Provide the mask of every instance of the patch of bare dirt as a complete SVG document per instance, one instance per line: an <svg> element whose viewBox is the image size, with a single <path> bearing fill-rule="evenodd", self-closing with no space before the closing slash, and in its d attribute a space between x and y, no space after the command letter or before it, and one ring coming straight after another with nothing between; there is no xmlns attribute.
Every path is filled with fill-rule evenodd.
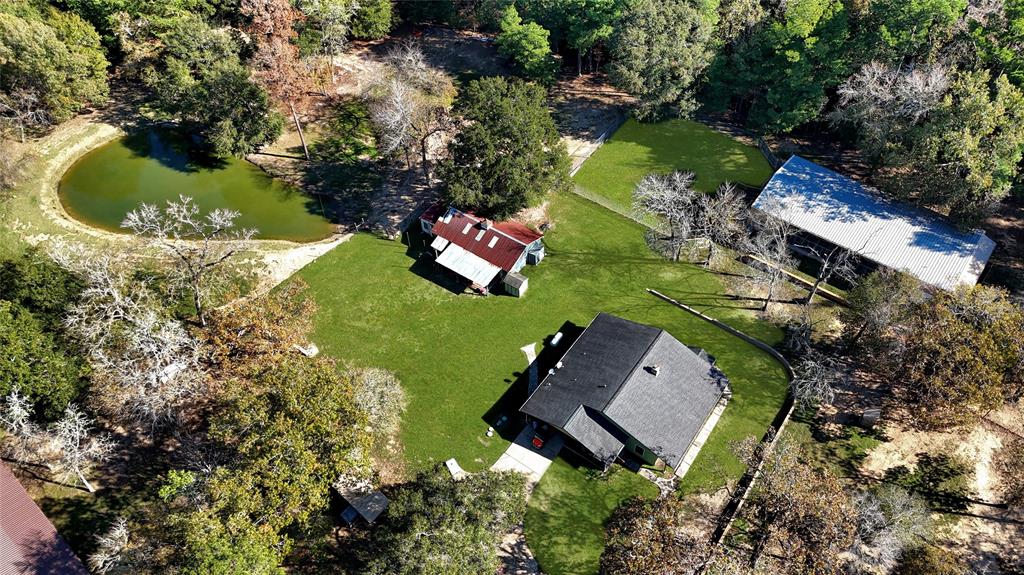
<svg viewBox="0 0 1024 575"><path fill-rule="evenodd" d="M958 456L974 465L974 480L971 488L975 495L974 502L964 511L959 513L959 520L942 531L936 538L938 543L968 555L976 566L994 574L1006 572L1006 568L1021 569L1024 565L1024 509L1008 509L1000 505L1001 489L999 476L992 461L1007 434L1024 432L1013 427L1019 421L1022 405L1004 407L973 428L941 432L918 431L899 424L900 418L892 418L886 430L889 440L870 451L860 467L865 475L878 479L884 477L886 471L901 466L915 467L920 453L940 453Z"/></svg>

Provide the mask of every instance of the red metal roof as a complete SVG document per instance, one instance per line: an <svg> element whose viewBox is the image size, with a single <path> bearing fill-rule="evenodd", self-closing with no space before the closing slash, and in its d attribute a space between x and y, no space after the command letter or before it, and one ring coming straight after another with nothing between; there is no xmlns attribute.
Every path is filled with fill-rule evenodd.
<svg viewBox="0 0 1024 575"><path fill-rule="evenodd" d="M50 522L4 463L0 461L0 575L28 574L35 575L88 575L88 570L56 531Z"/></svg>
<svg viewBox="0 0 1024 575"><path fill-rule="evenodd" d="M488 262L509 272L529 245L543 236L516 222L503 222L492 224L486 230L482 225L483 219L450 207L433 225L433 233L453 243Z"/></svg>

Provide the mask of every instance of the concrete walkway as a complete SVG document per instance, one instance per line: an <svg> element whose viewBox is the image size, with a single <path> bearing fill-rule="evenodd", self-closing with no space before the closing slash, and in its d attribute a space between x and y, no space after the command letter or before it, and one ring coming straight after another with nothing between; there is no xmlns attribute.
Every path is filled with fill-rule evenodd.
<svg viewBox="0 0 1024 575"><path fill-rule="evenodd" d="M494 471L516 471L526 476L529 491L538 483L559 452L563 444L563 437L556 433L547 441L542 449L538 450L531 443L534 433L533 425L527 424L506 451L490 469Z"/></svg>

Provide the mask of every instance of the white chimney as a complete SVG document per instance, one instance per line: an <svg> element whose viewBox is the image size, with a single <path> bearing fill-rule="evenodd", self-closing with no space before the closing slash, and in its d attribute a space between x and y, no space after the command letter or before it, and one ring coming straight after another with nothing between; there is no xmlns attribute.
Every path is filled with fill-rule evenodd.
<svg viewBox="0 0 1024 575"><path fill-rule="evenodd" d="M650 367L650 369L653 374L653 375L658 376L660 372L661 367L657 364L655 364Z"/></svg>

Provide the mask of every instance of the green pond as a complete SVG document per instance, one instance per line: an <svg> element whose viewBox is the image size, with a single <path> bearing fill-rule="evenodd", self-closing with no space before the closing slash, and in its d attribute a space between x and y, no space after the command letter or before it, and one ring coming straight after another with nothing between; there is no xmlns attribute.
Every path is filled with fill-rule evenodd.
<svg viewBox="0 0 1024 575"><path fill-rule="evenodd" d="M60 182L59 195L65 210L77 219L92 226L112 231L125 232L119 225L127 213L144 202L164 206L167 200L177 200L180 195L191 196L203 212L219 208L237 210L241 215L236 221L238 227L258 229L257 238L279 239L303 242L321 239L330 235L335 226L323 216L318 198L303 193L297 188L272 177L247 161L236 158L211 158L192 148L186 139L169 132L150 130L139 132L104 145L84 156L67 171Z"/></svg>

